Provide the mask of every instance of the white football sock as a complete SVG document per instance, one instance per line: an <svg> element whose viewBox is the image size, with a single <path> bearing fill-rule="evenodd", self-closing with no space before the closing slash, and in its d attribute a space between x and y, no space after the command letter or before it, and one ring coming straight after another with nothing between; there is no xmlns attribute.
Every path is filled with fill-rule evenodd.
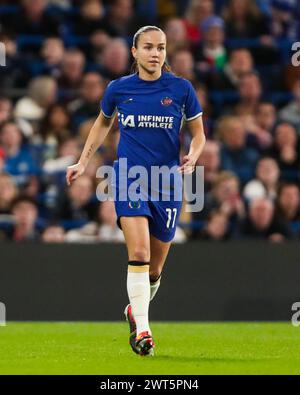
<svg viewBox="0 0 300 395"><path fill-rule="evenodd" d="M160 284L161 277L159 277L159 279L155 282L150 282L150 300L151 302L154 298L159 288Z"/></svg>
<svg viewBox="0 0 300 395"><path fill-rule="evenodd" d="M150 298L150 290L149 271L141 272L142 273L128 271L127 280L127 290L128 294L134 317L136 322L137 330L137 335L142 332L147 331L151 334L148 315Z"/></svg>

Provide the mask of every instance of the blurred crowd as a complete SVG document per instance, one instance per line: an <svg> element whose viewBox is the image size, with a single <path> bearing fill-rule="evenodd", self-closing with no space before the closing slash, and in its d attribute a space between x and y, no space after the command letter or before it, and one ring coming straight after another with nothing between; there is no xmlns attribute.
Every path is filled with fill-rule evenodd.
<svg viewBox="0 0 300 395"><path fill-rule="evenodd" d="M130 73L132 59L130 53L133 35L142 25L155 24L162 28L167 34L168 61L174 73L192 81L204 110L203 117L207 142L198 164L205 167L205 203L202 212L190 213L183 209L175 241L204 240L260 239L277 242L299 238L300 234L300 67L292 64L292 44L300 40L300 6L297 0L74 0L22 0L0 2L0 40L5 46L6 54L5 65L0 68L0 241L83 242L114 241L123 243L123 234L117 227L113 201L99 203L95 194L98 183L95 172L100 165L111 165L115 159L119 133L117 120L104 143L92 159L85 174L67 188L65 182L65 168L78 160L88 133L99 112L101 99L109 81ZM181 133L182 155L187 152L191 138L185 124Z"/></svg>

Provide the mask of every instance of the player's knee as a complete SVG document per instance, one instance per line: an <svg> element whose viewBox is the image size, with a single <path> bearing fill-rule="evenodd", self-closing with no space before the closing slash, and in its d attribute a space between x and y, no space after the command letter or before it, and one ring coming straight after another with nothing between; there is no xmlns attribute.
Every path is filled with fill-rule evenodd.
<svg viewBox="0 0 300 395"><path fill-rule="evenodd" d="M150 260L150 254L147 248L139 247L138 247L132 252L131 256L132 256L131 260L133 260L143 262L149 262Z"/></svg>

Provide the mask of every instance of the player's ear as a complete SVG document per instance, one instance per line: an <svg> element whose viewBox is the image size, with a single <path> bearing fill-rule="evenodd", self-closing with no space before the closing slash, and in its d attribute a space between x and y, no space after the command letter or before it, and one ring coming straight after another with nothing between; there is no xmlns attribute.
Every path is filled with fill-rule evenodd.
<svg viewBox="0 0 300 395"><path fill-rule="evenodd" d="M137 49L134 47L132 47L131 50L132 55L134 58L135 59L136 59L136 55Z"/></svg>

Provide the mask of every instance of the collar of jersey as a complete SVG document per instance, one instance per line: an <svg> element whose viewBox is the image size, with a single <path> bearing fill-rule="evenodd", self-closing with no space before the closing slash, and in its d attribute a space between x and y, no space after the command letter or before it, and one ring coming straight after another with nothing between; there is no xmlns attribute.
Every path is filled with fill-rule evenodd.
<svg viewBox="0 0 300 395"><path fill-rule="evenodd" d="M163 70L161 74L161 75L158 79L154 80L144 80L140 78L137 72L136 71L135 75L137 79L137 80L147 83L151 83L149 84L155 83L163 79L166 73Z"/></svg>

